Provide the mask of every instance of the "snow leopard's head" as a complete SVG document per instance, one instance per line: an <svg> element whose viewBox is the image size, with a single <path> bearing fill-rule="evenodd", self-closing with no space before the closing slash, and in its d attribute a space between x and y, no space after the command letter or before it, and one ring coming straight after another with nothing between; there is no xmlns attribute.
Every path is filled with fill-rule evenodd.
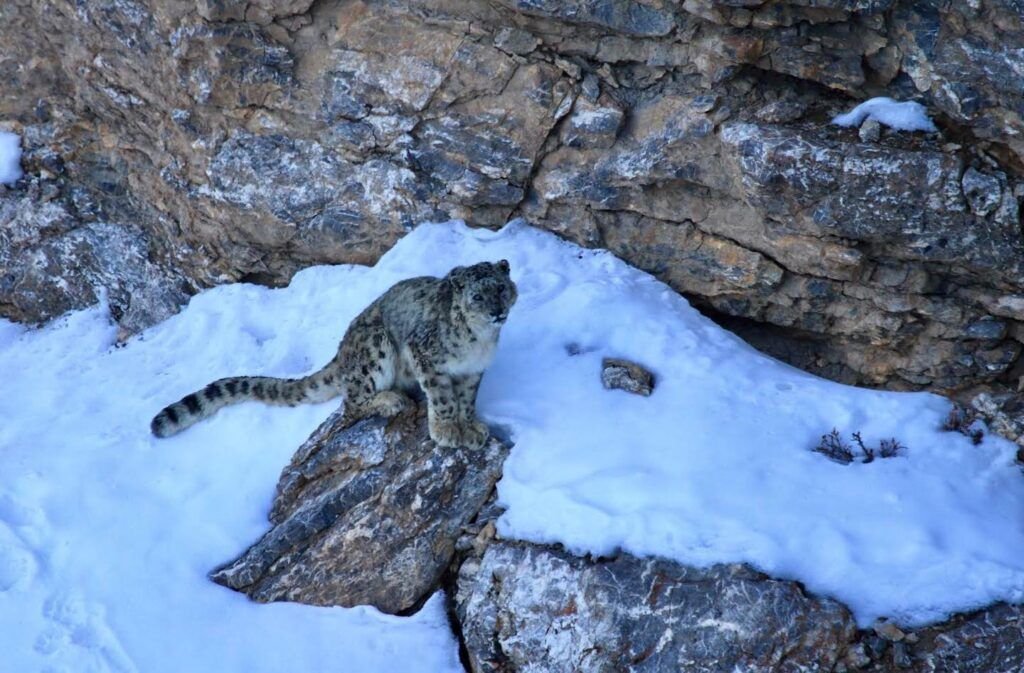
<svg viewBox="0 0 1024 673"><path fill-rule="evenodd" d="M507 259L494 263L485 262L466 267L455 267L447 276L453 287L455 301L467 316L475 322L499 326L505 321L512 306L517 298L517 289L510 276L510 267Z"/></svg>

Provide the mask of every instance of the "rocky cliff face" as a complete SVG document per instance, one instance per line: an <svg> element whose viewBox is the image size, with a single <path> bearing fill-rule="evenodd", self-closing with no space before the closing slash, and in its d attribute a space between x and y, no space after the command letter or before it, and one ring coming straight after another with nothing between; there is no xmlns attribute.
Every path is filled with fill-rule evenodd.
<svg viewBox="0 0 1024 673"><path fill-rule="evenodd" d="M114 0L103 4L58 0L8 0L0 10L0 77L12 84L0 92L0 122L24 136L26 179L0 195L0 311L31 322L92 301L103 286L127 333L166 316L197 288L238 279L282 284L301 266L324 262L372 262L412 225L423 220L456 217L494 227L517 215L589 246L604 246L668 282L773 354L836 379L901 388L948 388L1017 375L1024 317L1024 260L1018 203L1024 194L1024 5L1020 1L800 0L427 0L371 3L346 0ZM871 134L827 125L832 114L879 94L922 101L941 130L935 134Z"/></svg>

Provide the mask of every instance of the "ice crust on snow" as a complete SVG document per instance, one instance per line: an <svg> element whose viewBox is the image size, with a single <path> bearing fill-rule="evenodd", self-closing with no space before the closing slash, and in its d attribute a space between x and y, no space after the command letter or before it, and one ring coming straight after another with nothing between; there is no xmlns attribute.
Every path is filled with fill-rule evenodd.
<svg viewBox="0 0 1024 673"><path fill-rule="evenodd" d="M12 184L22 177L22 171L20 165L21 152L20 143L20 138L17 134L0 130L0 184Z"/></svg>
<svg viewBox="0 0 1024 673"><path fill-rule="evenodd" d="M266 529L266 515L280 468L338 402L290 408L248 403L231 407L175 437L157 441L148 432L149 420L162 406L218 377L238 374L303 375L327 363L351 318L398 279L443 274L455 265L508 258L520 292L480 391L479 412L516 442L497 490L507 510L498 523L504 537L563 543L576 552L660 555L695 565L746 561L777 577L801 580L811 592L841 599L864 626L880 615L914 626L999 600L1024 601L1024 484L1012 443L990 435L977 447L962 435L939 430L951 405L938 395L861 390L820 379L764 356L699 314L670 288L602 251L586 250L518 222L494 232L449 223L420 225L374 266L313 267L298 273L288 287L275 290L243 284L218 287L196 296L182 312L118 348L103 307L80 311L32 332L0 320L0 475L0 620L14 671L98 661L112 670L318 671L325 660L343 660L352 671L460 671L455 647L438 596L413 618L388 618L368 609L326 609L286 604L257 605L206 580L206 571L241 552ZM870 445L892 436L908 447L900 457L842 466L810 450L834 426L845 436L859 430ZM658 379L650 398L602 388L599 372L605 356L644 362Z"/></svg>
<svg viewBox="0 0 1024 673"><path fill-rule="evenodd" d="M832 120L832 124L845 127L859 127L866 118L873 119L881 124L897 130L906 131L917 131L934 132L938 130L928 115L925 107L919 103L913 101L899 102L887 97L877 97L868 100L858 105L849 112L835 116Z"/></svg>

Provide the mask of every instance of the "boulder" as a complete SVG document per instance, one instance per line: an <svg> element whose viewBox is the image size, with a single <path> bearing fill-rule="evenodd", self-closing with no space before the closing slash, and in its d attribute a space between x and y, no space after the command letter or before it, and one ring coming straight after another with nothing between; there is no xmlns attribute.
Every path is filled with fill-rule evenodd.
<svg viewBox="0 0 1024 673"><path fill-rule="evenodd" d="M378 417L364 419L349 427L342 427L340 412L332 415L302 445L282 473L269 517L273 527L241 556L210 573L215 582L243 592L259 602L286 600L318 605L372 605L385 612L398 613L416 608L435 590L454 557L457 540L490 497L510 447L493 437L481 450L440 448L428 438L424 411L415 408L390 420Z"/></svg>
<svg viewBox="0 0 1024 673"><path fill-rule="evenodd" d="M833 671L857 632L849 612L837 602L807 597L795 583L772 580L744 565L722 565L699 569L660 559L641 559L623 553L611 559L585 559L552 547L502 541L491 544L481 558L466 561L459 572L456 611L473 673L495 672L592 671L671 671L714 672L740 670L750 673Z"/></svg>

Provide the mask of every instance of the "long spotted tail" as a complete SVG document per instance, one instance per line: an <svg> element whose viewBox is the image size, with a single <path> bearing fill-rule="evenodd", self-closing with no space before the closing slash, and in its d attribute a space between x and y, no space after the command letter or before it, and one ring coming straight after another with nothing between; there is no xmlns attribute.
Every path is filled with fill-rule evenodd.
<svg viewBox="0 0 1024 673"><path fill-rule="evenodd" d="M258 400L270 404L288 406L325 401L341 393L337 374L329 366L309 376L297 379L243 376L220 379L164 408L151 421L151 430L156 437L169 437L210 416L223 407L247 400Z"/></svg>

